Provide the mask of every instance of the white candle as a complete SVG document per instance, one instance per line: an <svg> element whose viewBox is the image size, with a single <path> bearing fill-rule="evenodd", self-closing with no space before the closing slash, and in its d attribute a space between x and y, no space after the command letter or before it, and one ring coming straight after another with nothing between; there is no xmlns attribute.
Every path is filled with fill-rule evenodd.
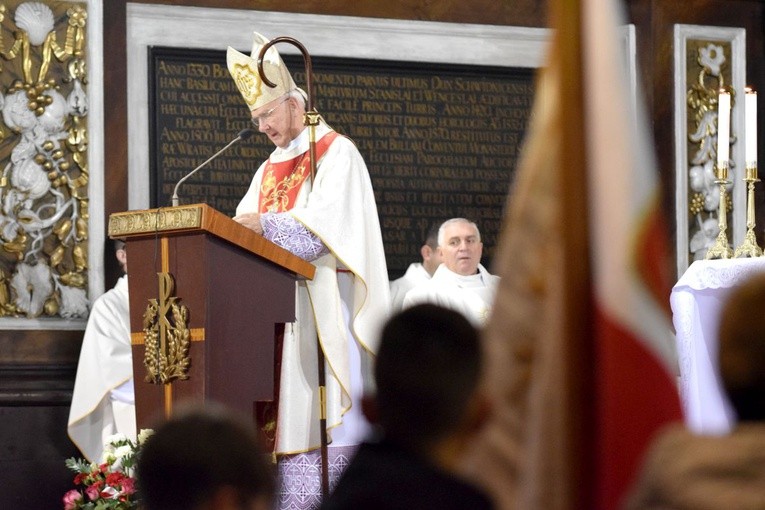
<svg viewBox="0 0 765 510"><path fill-rule="evenodd" d="M747 166L756 166L757 158L757 93L747 87L745 97L745 107L746 129L745 133L746 141L745 150Z"/></svg>
<svg viewBox="0 0 765 510"><path fill-rule="evenodd" d="M721 90L718 97L718 109L717 158L718 170L722 170L723 166L727 167L729 159L730 116L731 100L729 92Z"/></svg>

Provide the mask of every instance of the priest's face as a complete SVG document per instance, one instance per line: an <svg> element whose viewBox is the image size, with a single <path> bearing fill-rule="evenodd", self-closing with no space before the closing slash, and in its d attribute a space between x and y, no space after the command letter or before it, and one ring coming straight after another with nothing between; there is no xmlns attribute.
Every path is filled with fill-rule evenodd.
<svg viewBox="0 0 765 510"><path fill-rule="evenodd" d="M267 135L270 140L278 147L285 148L303 129L302 116L304 109L301 109L298 101L289 95L285 95L251 112L252 121L259 131Z"/></svg>
<svg viewBox="0 0 765 510"><path fill-rule="evenodd" d="M443 242L438 248L442 258L442 263L450 270L458 274L465 276L476 274L482 253L482 245L477 228L469 222L457 222L446 225L443 232Z"/></svg>

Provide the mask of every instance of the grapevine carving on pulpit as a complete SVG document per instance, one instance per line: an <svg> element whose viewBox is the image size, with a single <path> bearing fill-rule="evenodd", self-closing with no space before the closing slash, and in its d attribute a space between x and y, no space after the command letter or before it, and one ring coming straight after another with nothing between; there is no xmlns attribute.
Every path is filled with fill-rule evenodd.
<svg viewBox="0 0 765 510"><path fill-rule="evenodd" d="M147 371L145 382L156 384L167 384L177 379L182 380L188 379L188 372L191 362L189 355L191 336L188 326L188 308L178 302L179 298L173 296L174 288L174 282L172 276L168 273L158 273L159 293L158 299L150 299L143 316L143 327L145 348L144 365Z"/></svg>

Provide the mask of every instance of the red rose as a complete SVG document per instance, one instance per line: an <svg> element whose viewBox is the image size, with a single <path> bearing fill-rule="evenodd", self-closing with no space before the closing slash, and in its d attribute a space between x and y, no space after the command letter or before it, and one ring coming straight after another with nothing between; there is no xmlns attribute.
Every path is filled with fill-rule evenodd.
<svg viewBox="0 0 765 510"><path fill-rule="evenodd" d="M106 478L106 484L113 486L118 486L126 476L120 472L115 472L109 474Z"/></svg>

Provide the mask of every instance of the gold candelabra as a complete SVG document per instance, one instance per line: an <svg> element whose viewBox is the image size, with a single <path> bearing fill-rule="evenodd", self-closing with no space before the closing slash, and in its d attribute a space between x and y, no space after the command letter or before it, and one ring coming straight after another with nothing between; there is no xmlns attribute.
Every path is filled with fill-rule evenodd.
<svg viewBox="0 0 765 510"><path fill-rule="evenodd" d="M718 211L718 220L719 232L715 244L706 252L706 260L715 259L730 259L733 255L733 251L729 245L727 235L727 186L730 182L728 179L728 162L718 162L717 175L715 182L719 187L720 193Z"/></svg>
<svg viewBox="0 0 765 510"><path fill-rule="evenodd" d="M756 237L754 232L755 222L754 189L755 183L760 181L757 177L757 166L756 162L747 162L744 181L747 183L747 231L743 242L736 248L734 257L757 257L762 256L763 252L761 248L757 245Z"/></svg>

